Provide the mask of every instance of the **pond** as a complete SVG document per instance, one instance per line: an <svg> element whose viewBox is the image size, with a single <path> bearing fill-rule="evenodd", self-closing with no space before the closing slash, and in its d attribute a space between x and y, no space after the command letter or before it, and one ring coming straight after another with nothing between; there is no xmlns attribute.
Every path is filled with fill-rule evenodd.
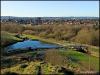
<svg viewBox="0 0 100 75"><path fill-rule="evenodd" d="M38 40L26 40L24 41L15 43L15 44L10 45L5 48L7 51L8 52L19 50L24 50L27 49L25 50L32 49L30 50L39 49L44 49L57 48L61 46L58 45L46 43Z"/></svg>

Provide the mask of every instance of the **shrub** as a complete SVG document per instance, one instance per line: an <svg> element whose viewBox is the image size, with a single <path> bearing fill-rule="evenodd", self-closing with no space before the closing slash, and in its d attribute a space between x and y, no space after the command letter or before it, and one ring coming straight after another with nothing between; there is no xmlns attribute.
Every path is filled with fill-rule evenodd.
<svg viewBox="0 0 100 75"><path fill-rule="evenodd" d="M63 65L66 64L66 61L63 61L66 59L60 55L59 54L56 50L47 50L46 52L45 61L48 62L49 62L54 65ZM62 63L63 63L64 64L62 64Z"/></svg>
<svg viewBox="0 0 100 75"><path fill-rule="evenodd" d="M1 30L3 31L7 31L12 33L16 33L20 32L21 33L24 29L24 27L16 23L9 22L7 23L1 23Z"/></svg>
<svg viewBox="0 0 100 75"><path fill-rule="evenodd" d="M23 34L35 34L34 31L30 30L27 30L23 31Z"/></svg>
<svg viewBox="0 0 100 75"><path fill-rule="evenodd" d="M73 41L85 44L96 45L98 45L99 37L99 32L97 32L93 29L88 29L90 30L86 29L83 29L79 31L76 37L74 37Z"/></svg>

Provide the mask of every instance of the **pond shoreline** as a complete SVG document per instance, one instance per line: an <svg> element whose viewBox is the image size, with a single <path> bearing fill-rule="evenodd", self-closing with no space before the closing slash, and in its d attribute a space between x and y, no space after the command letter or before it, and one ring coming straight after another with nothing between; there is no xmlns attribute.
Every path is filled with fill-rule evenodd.
<svg viewBox="0 0 100 75"><path fill-rule="evenodd" d="M35 40L31 39L29 39L27 40L21 41L13 44L6 47L5 46L5 51L6 49L7 53L19 52L28 51L32 51L44 49L54 49L63 48L60 46L55 44L47 43L44 42L36 39Z"/></svg>

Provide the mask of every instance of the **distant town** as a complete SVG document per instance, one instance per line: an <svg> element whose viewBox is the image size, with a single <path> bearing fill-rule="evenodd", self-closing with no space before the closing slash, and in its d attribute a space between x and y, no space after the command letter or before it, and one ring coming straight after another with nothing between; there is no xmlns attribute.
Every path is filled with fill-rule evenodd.
<svg viewBox="0 0 100 75"><path fill-rule="evenodd" d="M1 16L1 21L2 23L7 22L13 22L21 24L37 25L43 25L41 24L45 25L49 24L47 25L59 24L63 24L74 25L78 25L76 24L81 25L99 25L99 17L20 17L6 16Z"/></svg>

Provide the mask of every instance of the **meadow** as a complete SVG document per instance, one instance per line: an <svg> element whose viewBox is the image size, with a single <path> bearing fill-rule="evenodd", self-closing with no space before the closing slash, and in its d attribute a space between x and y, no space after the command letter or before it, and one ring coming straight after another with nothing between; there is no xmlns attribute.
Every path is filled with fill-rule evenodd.
<svg viewBox="0 0 100 75"><path fill-rule="evenodd" d="M70 36L69 34L64 38L62 38L62 35L59 24L57 28L54 26L48 27L50 26L43 26L45 27L39 26L25 26L27 27L20 26L16 27L18 25L16 25L15 24L16 29L15 31L14 26L12 31L8 26L12 26L11 27L13 26L9 24L8 25L7 27L6 24L3 24L1 34L1 55L2 63L1 72L2 74L6 74L13 73L13 72L17 74L38 74L40 71L42 75L43 74L64 74L69 71L72 73L78 74L82 72L99 72L99 50L98 43L97 41L99 40L97 36L98 36L97 34L99 30L100 29L94 30L93 28L89 28L89 32L86 27L85 30L87 31L81 30L78 28L76 33L74 37ZM3 49L7 46L10 45L19 41L22 41L24 37L27 37L29 39L35 39L43 41L47 43L51 43L56 44L63 46L63 48L55 49L43 49L40 51L28 52L12 55L7 56L5 53L6 51ZM73 49L71 49L67 48L71 45L84 45L88 47L88 49L91 53L92 54L88 54L77 51ZM44 57L42 61L40 60L33 60L37 55L42 53L44 50ZM28 57L33 57L32 60L28 61L29 60L19 60L20 57L24 56L22 57L30 56ZM56 28L56 31L52 31L52 28L52 27ZM19 33L20 34L20 38L15 36ZM61 71L62 69L63 68L67 69L65 71ZM72 32L70 30L70 35L73 31L75 29L72 29ZM45 34L44 31L47 31L48 35ZM73 38L69 40L68 38L69 36ZM96 34L95 37L93 36L92 35L94 33ZM91 39L91 40L84 42L85 40L89 40L87 39ZM67 33L65 28L64 34ZM88 35L88 34L90 35L86 38L83 38ZM86 33L86 35L81 35L84 33ZM61 35L58 35L58 33L61 33ZM59 29L58 32L56 32L57 30L58 29ZM76 40L75 40L73 39L78 39L76 42ZM57 36L55 37L53 37L53 36ZM70 28L68 31L69 32ZM80 38L82 38L82 41L81 39ZM93 29L93 33L92 31ZM50 33L52 32L52 34ZM52 36L51 38L51 34ZM80 39L80 41L78 41L79 40ZM91 42L92 40L92 44ZM41 72L40 70L41 68ZM91 33L91 36L90 34ZM72 41L73 40L75 41ZM96 44L93 44L94 43ZM6 63L7 62L9 63Z"/></svg>

